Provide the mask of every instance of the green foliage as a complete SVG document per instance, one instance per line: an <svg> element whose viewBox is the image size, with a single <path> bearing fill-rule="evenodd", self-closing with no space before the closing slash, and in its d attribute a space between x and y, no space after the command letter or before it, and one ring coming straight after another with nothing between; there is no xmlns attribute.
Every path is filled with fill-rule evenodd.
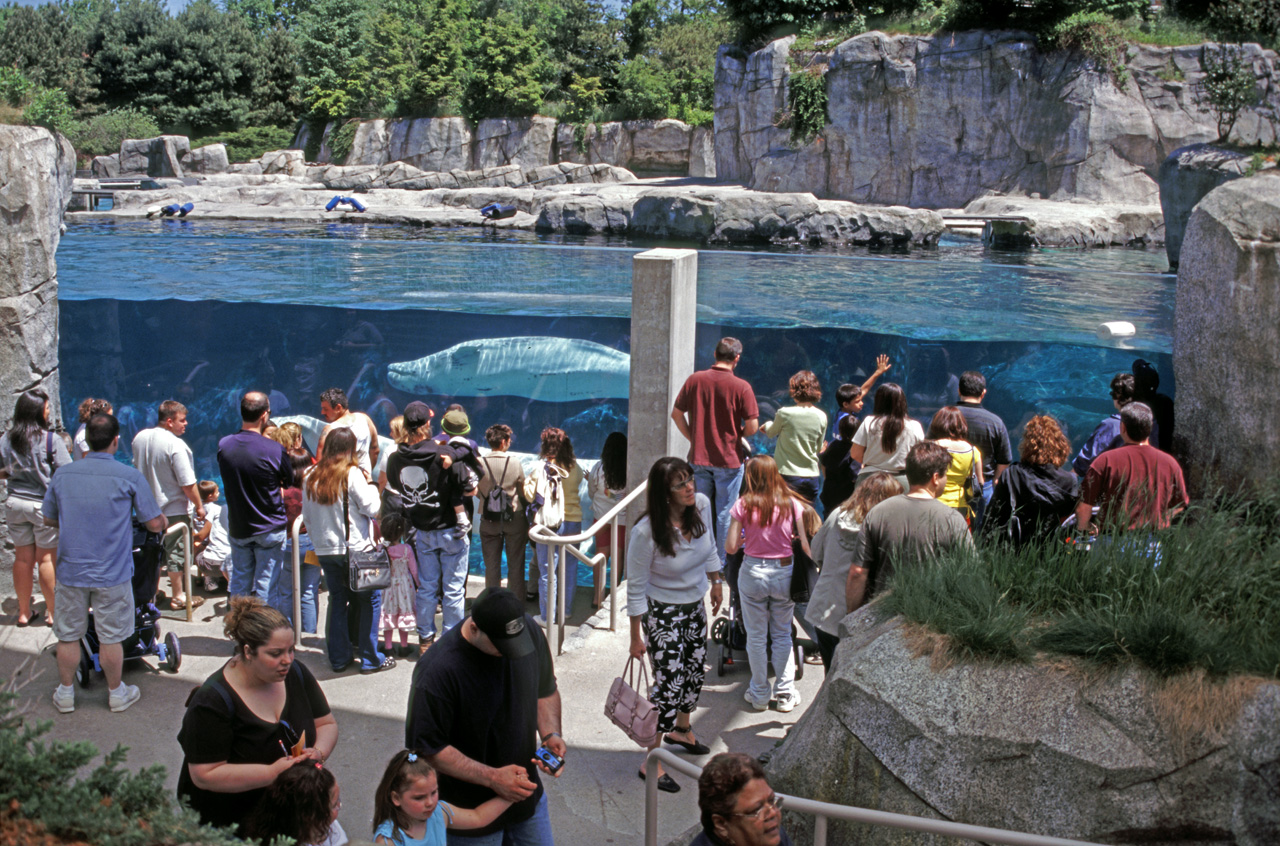
<svg viewBox="0 0 1280 846"><path fill-rule="evenodd" d="M176 806L164 784L165 772L162 766L147 767L135 773L123 769L127 750L119 746L89 770L98 753L90 743L42 740L53 725L48 721L30 725L15 708L16 698L9 684L0 693L0 803L7 807L16 804L23 817L41 822L49 833L68 840L87 841L99 846L150 846L154 844L199 843L203 846L240 846L243 842L224 831L201 825L193 811Z"/></svg>
<svg viewBox="0 0 1280 846"><path fill-rule="evenodd" d="M24 123L34 126L40 126L56 131L64 131L70 128L75 120L75 113L68 100L66 92L59 88L39 89L32 96L23 113Z"/></svg>
<svg viewBox="0 0 1280 846"><path fill-rule="evenodd" d="M1280 39L1280 0L1220 0L1209 8L1209 19L1218 33L1226 39L1234 42L1257 41L1265 46L1274 47Z"/></svg>
<svg viewBox="0 0 1280 846"><path fill-rule="evenodd" d="M1224 141L1228 139L1241 111L1245 108L1257 105L1260 99L1253 67L1238 47L1223 45L1216 49L1205 47L1202 60L1205 76L1201 83L1203 99L1216 116L1219 141Z"/></svg>
<svg viewBox="0 0 1280 846"><path fill-rule="evenodd" d="M229 162L245 162L258 158L265 152L288 148L292 142L294 135L293 129L274 126L262 126L258 127L247 127L227 133L192 139L191 144L192 148L220 142L226 146Z"/></svg>
<svg viewBox="0 0 1280 846"><path fill-rule="evenodd" d="M33 83L20 71L12 67L0 66L0 100L13 107L21 107L25 106L36 89Z"/></svg>
<svg viewBox="0 0 1280 846"><path fill-rule="evenodd" d="M1162 562L1154 567L1143 537L1087 552L1063 543L1017 550L1001 545L981 546L977 554L953 553L930 563L897 568L892 592L883 599L887 609L948 636L954 649L964 656L1023 661L1038 652L1078 657L1096 663L1134 662L1163 677L1199 669L1215 677L1244 674L1280 679L1280 488L1279 484L1251 499L1220 499L1192 509L1180 524L1161 534Z"/></svg>
<svg viewBox="0 0 1280 846"><path fill-rule="evenodd" d="M1102 12L1082 12L1071 15L1054 26L1046 40L1047 45L1059 49L1078 51L1094 61L1111 76L1117 87L1124 88L1128 80L1128 72L1124 62L1128 47L1128 41L1120 26L1113 18Z"/></svg>
<svg viewBox="0 0 1280 846"><path fill-rule="evenodd" d="M820 49L827 49L868 30L866 17L859 13L854 13L834 19L823 19L812 21L802 26L793 47L796 51L807 51Z"/></svg>
<svg viewBox="0 0 1280 846"><path fill-rule="evenodd" d="M365 0L317 0L307 12L300 16L295 32L299 51L299 67L298 84L303 94L303 105L306 112L315 116L339 119L362 114L368 103L369 61L361 35L366 32L369 10Z"/></svg>
<svg viewBox="0 0 1280 846"><path fill-rule="evenodd" d="M11 8L0 29L0 65L17 69L37 87L64 89L73 105L84 106L92 102L96 94L96 78L84 59L88 44L88 31L76 21L68 6L52 4Z"/></svg>
<svg viewBox="0 0 1280 846"><path fill-rule="evenodd" d="M544 60L545 47L532 29L525 27L510 13L500 12L481 23L475 38L465 51L472 70L462 96L463 115L475 122L487 117L534 115L542 103L544 96L544 82L551 69Z"/></svg>
<svg viewBox="0 0 1280 846"><path fill-rule="evenodd" d="M344 164L352 148L356 131L360 121L352 120L344 123L332 132L329 140L330 162L334 164Z"/></svg>
<svg viewBox="0 0 1280 846"><path fill-rule="evenodd" d="M751 42L772 38L796 32L805 24L823 17L843 14L853 11L853 4L847 0L724 0L729 17L740 26L744 41Z"/></svg>
<svg viewBox="0 0 1280 846"><path fill-rule="evenodd" d="M105 112L75 123L68 129L67 134L77 152L83 156L109 155L119 152L121 142L126 139L152 138L162 133L152 115L133 108L123 108Z"/></svg>
<svg viewBox="0 0 1280 846"><path fill-rule="evenodd" d="M584 125L594 119L605 100L606 94L601 85L601 81L598 77L576 78L570 85L568 102L563 114L563 119L576 125Z"/></svg>
<svg viewBox="0 0 1280 846"><path fill-rule="evenodd" d="M668 75L655 63L642 55L627 62L618 75L616 100L617 106L617 118L622 120L645 119L660 119L665 117L672 98L672 86Z"/></svg>
<svg viewBox="0 0 1280 846"><path fill-rule="evenodd" d="M792 143L799 145L806 144L822 132L828 121L828 96L825 76L821 67L810 67L791 74L788 79L788 114L784 124L790 131Z"/></svg>

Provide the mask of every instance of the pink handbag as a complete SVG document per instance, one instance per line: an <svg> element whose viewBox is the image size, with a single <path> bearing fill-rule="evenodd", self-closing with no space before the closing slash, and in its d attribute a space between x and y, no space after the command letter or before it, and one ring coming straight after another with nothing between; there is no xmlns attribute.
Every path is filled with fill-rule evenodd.
<svg viewBox="0 0 1280 846"><path fill-rule="evenodd" d="M650 748L658 737L658 710L647 698L650 689L646 661L640 660L640 677L644 684L646 693L643 697L634 686L636 682L634 664L636 658L630 657L624 669L623 675L615 678L604 707L604 714L641 747Z"/></svg>

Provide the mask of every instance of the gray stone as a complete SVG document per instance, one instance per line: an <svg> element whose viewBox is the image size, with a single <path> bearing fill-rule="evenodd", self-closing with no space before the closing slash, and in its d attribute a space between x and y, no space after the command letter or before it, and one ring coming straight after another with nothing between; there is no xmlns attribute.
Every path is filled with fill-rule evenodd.
<svg viewBox="0 0 1280 846"><path fill-rule="evenodd" d="M127 139L122 141L119 155L120 173L144 173L153 177L180 177L184 175L181 160L190 150L189 139L185 136L164 135L147 139Z"/></svg>
<svg viewBox="0 0 1280 846"><path fill-rule="evenodd" d="M559 123L556 128L556 150L557 158L562 161L584 164L588 162L585 146L580 150L577 141L577 128L572 124ZM583 132L590 134L593 130L593 125L588 125Z"/></svg>
<svg viewBox="0 0 1280 846"><path fill-rule="evenodd" d="M472 131L464 118L459 117L440 118L403 119L390 122L388 130L389 136L387 154L392 161L405 161L424 171L446 171L468 167L471 160Z"/></svg>
<svg viewBox="0 0 1280 846"><path fill-rule="evenodd" d="M307 168L304 159L303 151L295 149L285 149L265 152L259 159L263 174L287 174L293 176L305 176Z"/></svg>
<svg viewBox="0 0 1280 846"><path fill-rule="evenodd" d="M702 178L715 178L717 174L715 156L714 133L710 127L700 126L693 129L690 140L687 175L691 177Z"/></svg>
<svg viewBox="0 0 1280 846"><path fill-rule="evenodd" d="M586 142L588 149L588 160L592 163L602 163L625 167L632 157L632 141L630 133L621 122L609 122L601 124L593 124L587 131Z"/></svg>
<svg viewBox="0 0 1280 846"><path fill-rule="evenodd" d="M687 175L689 168L689 156L691 143L692 127L678 120L666 119L655 121L631 121L624 124L625 130L631 134L631 158L625 162L608 162L612 164L623 164L631 171L648 175Z"/></svg>
<svg viewBox="0 0 1280 846"><path fill-rule="evenodd" d="M119 176L120 172L120 161L119 154L114 154L107 156L98 156L94 157L91 163L91 169L92 175L96 178L114 178Z"/></svg>
<svg viewBox="0 0 1280 846"><path fill-rule="evenodd" d="M1233 725L1219 738L1200 732L1187 737L1161 718L1151 677L1130 667L1099 678L1055 664L960 664L934 671L927 657L915 657L903 634L902 618L886 619L874 604L843 620L835 667L815 700L769 763L770 782L776 790L839 804L1092 842L1180 844L1190 842L1275 843L1280 836L1274 800L1280 754L1273 723L1280 705L1280 684L1262 684ZM903 842L901 832L833 822L828 841L875 845ZM812 820L795 814L785 822L795 842L808 842ZM955 841L913 833L910 843L937 844Z"/></svg>
<svg viewBox="0 0 1280 846"><path fill-rule="evenodd" d="M478 169L513 164L525 170L552 163L552 148L555 141L556 123L555 118L536 116L531 118L493 118L480 121L475 132L475 147L471 167Z"/></svg>
<svg viewBox="0 0 1280 846"><path fill-rule="evenodd" d="M385 119L360 122L355 132L351 149L344 163L349 166L364 165L382 165L389 161L388 151L390 140Z"/></svg>
<svg viewBox="0 0 1280 846"><path fill-rule="evenodd" d="M1157 207L1143 204L1065 202L1017 197L989 196L975 200L963 209L966 215L994 217L1024 217L1027 222L989 221L983 231L983 242L1004 248L1035 246L1097 247L1158 245L1165 240L1164 219Z"/></svg>
<svg viewBox="0 0 1280 846"><path fill-rule="evenodd" d="M1161 208L1165 223L1165 248L1171 269L1177 270L1186 225L1194 207L1212 190L1225 182L1245 176L1249 171L1250 159L1248 155L1207 144L1196 144L1176 150L1161 164L1158 176Z"/></svg>
<svg viewBox="0 0 1280 846"><path fill-rule="evenodd" d="M229 166L228 155L224 144L218 143L195 148L182 157L181 162L184 171L190 173L212 174L225 173Z"/></svg>
<svg viewBox="0 0 1280 846"><path fill-rule="evenodd" d="M1049 199L1156 205L1158 193L1156 176L1161 163L1174 149L1216 138L1216 124L1201 95L1204 47L1131 47L1126 60L1130 82L1122 89L1081 55L1062 51L1042 54L1027 33L976 31L933 36L891 36L878 32L865 32L812 59L826 66L829 124L818 138L798 150L778 123L786 110L791 38L778 40L745 57L725 47L717 55L714 145L717 177L760 189L811 191L821 197L929 208L959 208L991 191L1003 194L1038 194ZM1265 99L1261 108L1244 112L1232 140L1267 143L1276 136L1280 96L1275 53L1246 45Z"/></svg>
<svg viewBox="0 0 1280 846"><path fill-rule="evenodd" d="M1185 459L1192 496L1221 488L1253 487L1274 481L1275 468L1280 466L1280 431L1272 424L1280 410L1280 398L1275 389L1280 383L1280 173L1274 171L1230 181L1214 189L1196 206L1187 225L1178 273L1174 335L1174 371L1177 385L1175 451Z"/></svg>
<svg viewBox="0 0 1280 846"><path fill-rule="evenodd" d="M227 173L231 174L248 175L263 175L263 168L260 161L253 161L251 162L230 164L227 169Z"/></svg>

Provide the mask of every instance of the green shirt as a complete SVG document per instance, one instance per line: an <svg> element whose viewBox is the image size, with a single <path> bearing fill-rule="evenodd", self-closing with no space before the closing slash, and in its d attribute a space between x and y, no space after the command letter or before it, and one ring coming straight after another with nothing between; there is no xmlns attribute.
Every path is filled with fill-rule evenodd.
<svg viewBox="0 0 1280 846"><path fill-rule="evenodd" d="M817 407L793 406L779 409L774 420L761 427L766 436L778 438L774 456L780 473L785 476L816 477L820 475L818 455L821 448L827 425L827 414Z"/></svg>

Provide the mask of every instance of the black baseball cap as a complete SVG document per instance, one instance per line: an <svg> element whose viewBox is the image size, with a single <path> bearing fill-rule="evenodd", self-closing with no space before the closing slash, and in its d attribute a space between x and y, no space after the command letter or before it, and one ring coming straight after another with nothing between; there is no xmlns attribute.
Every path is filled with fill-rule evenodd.
<svg viewBox="0 0 1280 846"><path fill-rule="evenodd" d="M476 599L471 610L471 617L481 632L485 634L505 658L516 658L527 656L533 652L534 644L528 629L523 601L505 588L496 587L485 589Z"/></svg>
<svg viewBox="0 0 1280 846"><path fill-rule="evenodd" d="M411 430L416 429L428 423L435 414L426 403L419 401L413 401L406 406L403 413L404 423L405 427Z"/></svg>

